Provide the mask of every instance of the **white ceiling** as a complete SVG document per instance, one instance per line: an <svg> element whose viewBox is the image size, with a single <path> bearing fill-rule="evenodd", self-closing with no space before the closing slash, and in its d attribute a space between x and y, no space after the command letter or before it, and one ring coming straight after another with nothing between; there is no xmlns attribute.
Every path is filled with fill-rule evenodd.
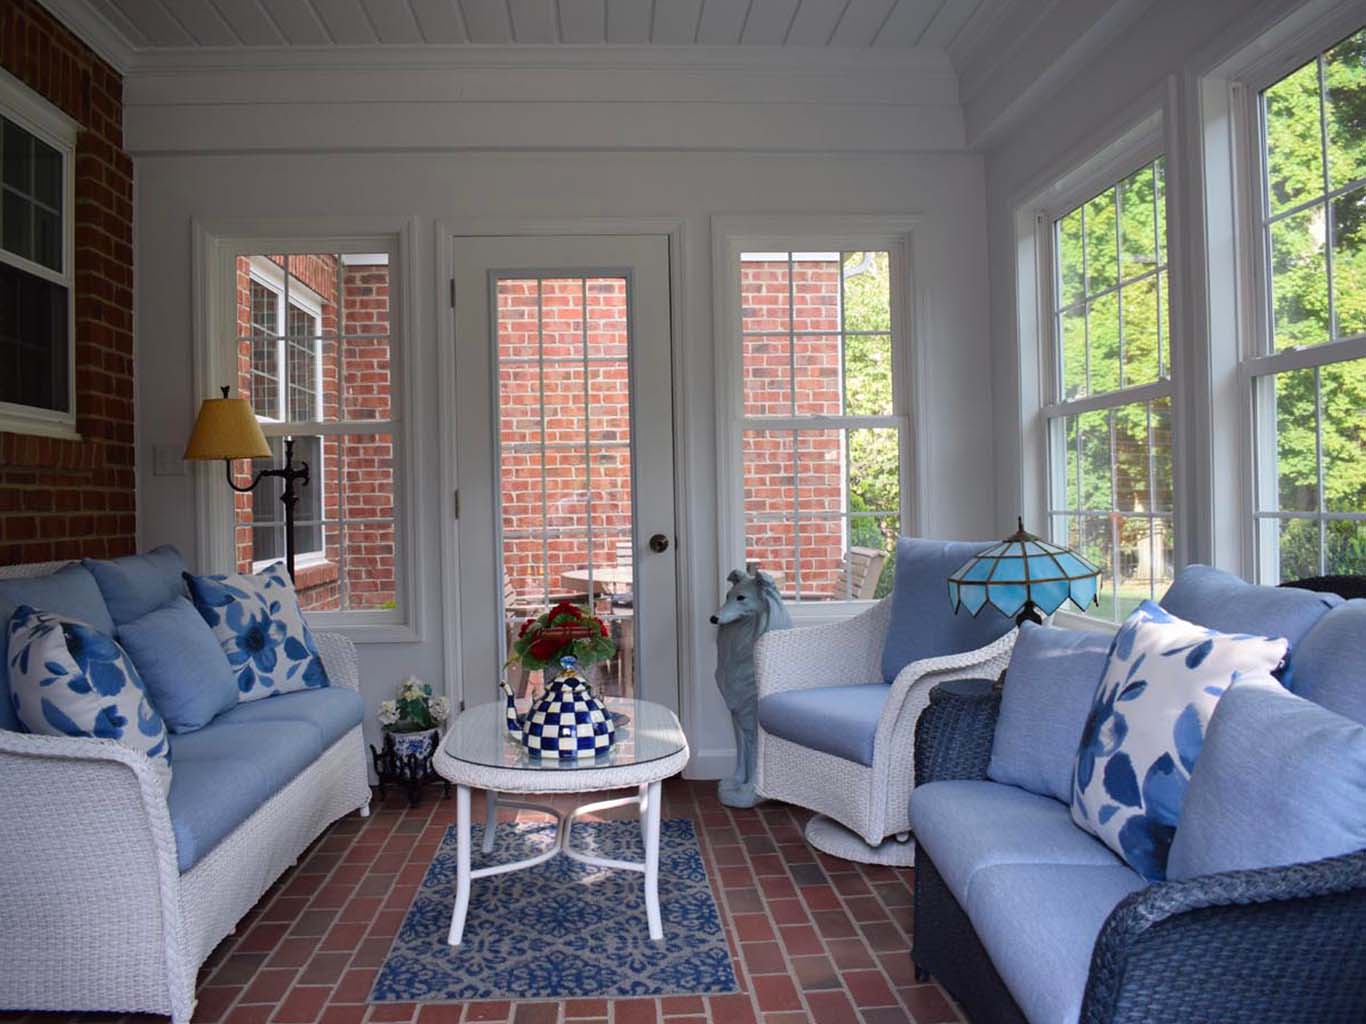
<svg viewBox="0 0 1366 1024"><path fill-rule="evenodd" d="M1009 7L1046 7L1038 0L54 0L46 1L60 13L77 6L135 51L256 48L490 45L617 45L899 48L921 47L951 51L976 28L995 22Z"/></svg>

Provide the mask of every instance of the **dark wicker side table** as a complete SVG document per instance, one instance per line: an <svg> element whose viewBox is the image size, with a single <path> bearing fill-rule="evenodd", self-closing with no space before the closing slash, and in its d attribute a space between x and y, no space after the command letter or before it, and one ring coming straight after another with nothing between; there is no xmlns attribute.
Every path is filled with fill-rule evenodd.
<svg viewBox="0 0 1366 1024"><path fill-rule="evenodd" d="M931 690L929 701L941 735L948 733L954 736L954 743L926 745L917 742L915 753L917 780L928 778L952 778L979 779L983 777L983 767L988 763L999 709L999 693L994 679L960 679L941 683Z"/></svg>

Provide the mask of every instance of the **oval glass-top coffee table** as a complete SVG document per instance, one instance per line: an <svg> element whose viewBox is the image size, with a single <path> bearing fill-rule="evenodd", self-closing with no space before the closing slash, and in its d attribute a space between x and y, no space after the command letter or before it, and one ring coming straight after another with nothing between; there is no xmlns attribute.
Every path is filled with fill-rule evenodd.
<svg viewBox="0 0 1366 1024"><path fill-rule="evenodd" d="M685 735L674 712L664 706L641 700L606 698L607 707L617 718L616 741L608 751L593 758L567 761L534 757L505 728L505 704L496 702L480 705L459 714L433 758L433 768L457 788L457 887L448 942L453 946L461 944L473 879L534 867L561 853L584 864L643 872L650 939L662 941L663 933L658 894L658 871L662 781L682 771L691 756ZM488 807L482 850L491 853L498 806L537 810L556 818L557 839L549 849L531 858L471 869L471 788L486 789ZM644 847L644 862L599 858L571 846L572 823L579 815L637 803ZM510 799L505 794L545 794L588 793L636 786L638 795L585 804L564 815L551 806Z"/></svg>

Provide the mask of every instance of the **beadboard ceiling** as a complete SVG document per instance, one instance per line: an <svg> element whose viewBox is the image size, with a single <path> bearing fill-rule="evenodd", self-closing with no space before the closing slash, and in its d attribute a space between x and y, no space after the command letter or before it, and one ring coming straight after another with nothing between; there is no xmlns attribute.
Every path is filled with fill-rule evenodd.
<svg viewBox="0 0 1366 1024"><path fill-rule="evenodd" d="M54 0L49 5L62 14L82 7L83 19L115 34L132 51L297 47L456 46L590 46L601 45L825 47L951 50L980 26L992 24L1011 6L1040 6L1037 0Z"/></svg>

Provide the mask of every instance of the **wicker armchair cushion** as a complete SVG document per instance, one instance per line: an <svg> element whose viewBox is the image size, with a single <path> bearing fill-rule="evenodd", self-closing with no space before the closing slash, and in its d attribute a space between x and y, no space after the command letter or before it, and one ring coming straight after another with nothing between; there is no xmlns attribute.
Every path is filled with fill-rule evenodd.
<svg viewBox="0 0 1366 1024"><path fill-rule="evenodd" d="M1294 650L1294 671L1288 685L1293 692L1330 710L1362 723L1366 723L1366 599L1355 599L1338 606L1325 614Z"/></svg>
<svg viewBox="0 0 1366 1024"><path fill-rule="evenodd" d="M1066 804L1018 788L987 781L953 780L920 785L912 793L910 804L911 825L918 843L930 856L960 905L967 906L978 876L984 869L1003 864L1044 864L1122 867L1121 862L1105 845L1073 824Z"/></svg>
<svg viewBox="0 0 1366 1024"><path fill-rule="evenodd" d="M1334 594L1286 588L1253 585L1229 573L1207 566L1194 564L1182 570L1161 600L1161 606L1176 616L1224 633L1242 633L1286 638L1293 650L1327 612L1342 603L1342 598Z"/></svg>
<svg viewBox="0 0 1366 1024"><path fill-rule="evenodd" d="M4 657L10 620L18 606L26 605L89 624L102 634L113 635L115 626L95 579L86 568L72 564L47 575L0 580L0 729L19 730L20 725L14 709L8 682L8 657Z"/></svg>
<svg viewBox="0 0 1366 1024"><path fill-rule="evenodd" d="M294 779L338 739L362 720L364 705L359 693L336 686L323 689L284 695L236 707L198 731L172 736L171 743L176 771L167 802L177 844L178 866L182 873L197 863L257 810L259 806Z"/></svg>
<svg viewBox="0 0 1366 1024"><path fill-rule="evenodd" d="M181 577L186 566L178 550L170 545L164 545L144 554L131 555L111 560L84 559L82 564L95 578L115 625L120 626L139 618L163 606L176 597L187 595Z"/></svg>
<svg viewBox="0 0 1366 1024"><path fill-rule="evenodd" d="M955 542L903 537L897 543L895 579L891 601L891 617L883 649L882 666L884 681L890 683L908 663L921 659L962 653L989 645L1014 628L1014 621L988 608L975 617L966 613L956 614L948 599L947 578L970 558L998 542Z"/></svg>
<svg viewBox="0 0 1366 1024"><path fill-rule="evenodd" d="M787 691L763 697L758 706L759 723L766 732L813 750L817 750L867 766L873 764L874 740L881 713L891 688L887 683L836 686Z"/></svg>
<svg viewBox="0 0 1366 1024"><path fill-rule="evenodd" d="M1221 702L1212 719L1196 772L1192 779L1171 852L1168 878L1179 879L1234 870L1263 868L1310 862L1366 849L1366 727L1273 685L1239 682Z"/></svg>
<svg viewBox="0 0 1366 1024"><path fill-rule="evenodd" d="M212 632L187 598L178 595L165 605L118 627L118 640L128 653L143 679L153 703L173 733L189 732L204 727L217 715L236 706L238 702L236 681L222 650Z"/></svg>
<svg viewBox="0 0 1366 1024"><path fill-rule="evenodd" d="M1072 1024L1078 1020L1089 974L1094 943L1110 913L1123 898L1146 887L1143 879L1123 865L1099 866L1043 864L1010 864L984 868L975 879L966 911L979 938L1010 993L1031 1024Z"/></svg>
<svg viewBox="0 0 1366 1024"><path fill-rule="evenodd" d="M988 772L989 778L1065 802L1070 800L1075 755L1098 683L1104 673L1112 635L1040 626L1026 622L1021 628L1008 665Z"/></svg>
<svg viewBox="0 0 1366 1024"><path fill-rule="evenodd" d="M1275 686L1271 674L1283 664L1287 651L1286 639L1220 633L1178 618L1152 602L1144 600L1118 631L1077 752L1071 816L1077 824L1098 836L1147 880L1164 879L1167 859L1191 774L1195 769L1211 715L1230 684L1259 679Z"/></svg>

